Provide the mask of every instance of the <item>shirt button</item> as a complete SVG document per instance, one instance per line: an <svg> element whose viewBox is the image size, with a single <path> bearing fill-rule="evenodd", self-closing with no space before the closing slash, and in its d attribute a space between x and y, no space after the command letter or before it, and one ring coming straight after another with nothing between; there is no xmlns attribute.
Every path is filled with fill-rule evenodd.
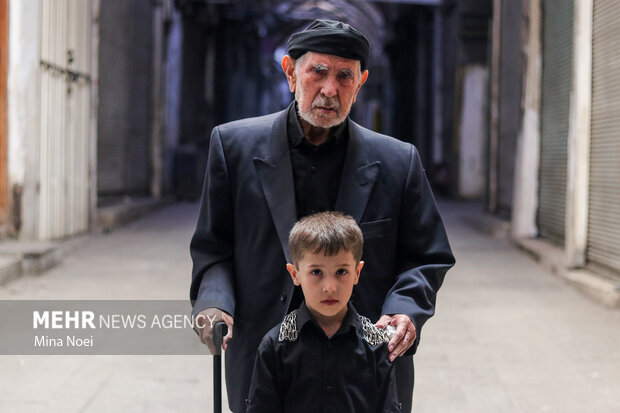
<svg viewBox="0 0 620 413"><path fill-rule="evenodd" d="M282 292L281 296L280 298L281 302L285 302L286 300L286 292Z"/></svg>
<svg viewBox="0 0 620 413"><path fill-rule="evenodd" d="M317 171L317 167L315 166L313 166L309 169L313 172L316 172Z"/></svg>
<svg viewBox="0 0 620 413"><path fill-rule="evenodd" d="M331 392L333 388L331 387L333 386L327 386L325 389L326 392L329 393Z"/></svg>

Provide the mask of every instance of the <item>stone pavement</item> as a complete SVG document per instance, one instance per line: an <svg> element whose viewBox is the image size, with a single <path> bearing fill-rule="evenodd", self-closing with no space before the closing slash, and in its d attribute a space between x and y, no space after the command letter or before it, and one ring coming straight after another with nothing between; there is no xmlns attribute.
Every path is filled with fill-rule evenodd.
<svg viewBox="0 0 620 413"><path fill-rule="evenodd" d="M416 388L414 394L415 413L560 412L620 412L620 311L606 309L584 297L560 279L553 276L506 241L478 231L471 223L478 212L476 205L461 203L442 203L441 207L457 258L457 266L450 272L438 297L437 315L425 326L416 361ZM0 412L212 412L211 356L0 356ZM196 204L176 204L111 233L82 236L72 241L72 250L57 267L39 276L21 277L0 288L0 299L187 299L191 265L187 248L198 210Z"/></svg>
<svg viewBox="0 0 620 413"><path fill-rule="evenodd" d="M212 356L199 356L0 356L0 412L128 412L212 412ZM188 247L197 214L197 204L176 204L108 234L85 235L70 241L73 249L58 266L41 275L24 277L0 287L0 299L147 299L188 300L191 265Z"/></svg>
<svg viewBox="0 0 620 413"><path fill-rule="evenodd" d="M452 203L440 205L458 263L449 273L439 294L436 314L424 328L420 347L416 359L416 384L414 394L415 413L465 413L510 412L605 413L620 412L620 311L606 309L584 297L563 280L552 275L504 239L491 237L470 225L478 213L475 204Z"/></svg>

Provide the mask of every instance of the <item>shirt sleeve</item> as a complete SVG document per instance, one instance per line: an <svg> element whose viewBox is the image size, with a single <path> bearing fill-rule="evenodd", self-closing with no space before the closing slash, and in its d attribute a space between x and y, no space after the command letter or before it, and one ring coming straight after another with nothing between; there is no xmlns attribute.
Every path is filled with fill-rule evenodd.
<svg viewBox="0 0 620 413"><path fill-rule="evenodd" d="M247 402L248 406L246 413L282 413L282 401L278 386L277 373L277 359L273 341L269 337L265 337L259 347L256 358Z"/></svg>

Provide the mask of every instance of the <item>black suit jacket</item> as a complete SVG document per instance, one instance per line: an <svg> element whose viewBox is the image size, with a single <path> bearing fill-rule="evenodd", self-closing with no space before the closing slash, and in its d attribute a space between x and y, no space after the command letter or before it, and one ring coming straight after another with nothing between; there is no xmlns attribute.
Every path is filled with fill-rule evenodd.
<svg viewBox="0 0 620 413"><path fill-rule="evenodd" d="M287 134L287 110L275 114L232 122L214 128L211 137L207 168L198 222L190 247L193 269L190 297L194 304L194 314L212 305L234 315L234 336L226 353L226 375L230 406L233 411L243 411L257 348L264 334L281 321L287 312L294 287L284 265L289 260L288 235L296 219L296 210L292 169ZM352 216L359 223L364 235L364 268L351 298L359 313L375 321L383 314L408 314L415 325L419 337L409 352L415 352L423 323L434 314L435 297L447 270L455 263L445 231L416 149L413 145L368 130L348 119L349 140L335 209Z"/></svg>

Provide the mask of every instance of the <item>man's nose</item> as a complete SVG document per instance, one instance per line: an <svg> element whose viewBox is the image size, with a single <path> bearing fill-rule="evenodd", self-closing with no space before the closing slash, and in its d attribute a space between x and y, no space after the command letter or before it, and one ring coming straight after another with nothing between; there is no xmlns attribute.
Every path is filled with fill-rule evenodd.
<svg viewBox="0 0 620 413"><path fill-rule="evenodd" d="M332 78L327 78L324 82L322 86L321 92L324 96L329 97L333 97L337 95L337 80Z"/></svg>

